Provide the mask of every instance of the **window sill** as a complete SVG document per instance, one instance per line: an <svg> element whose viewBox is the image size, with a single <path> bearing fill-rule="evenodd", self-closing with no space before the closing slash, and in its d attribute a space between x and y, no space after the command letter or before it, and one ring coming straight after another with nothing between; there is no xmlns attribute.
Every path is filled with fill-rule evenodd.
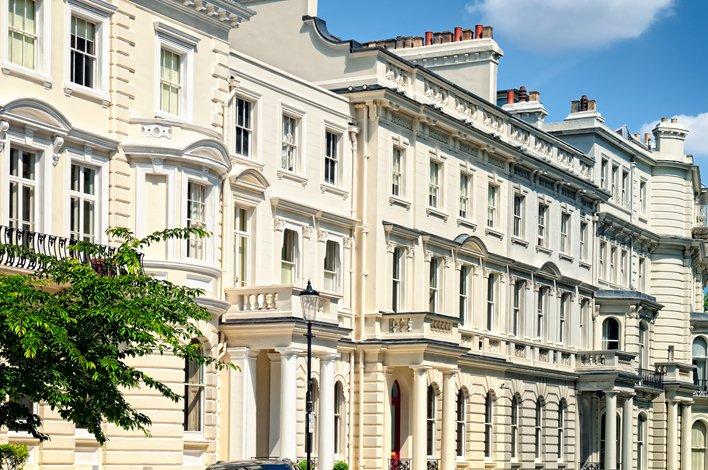
<svg viewBox="0 0 708 470"><path fill-rule="evenodd" d="M105 93L101 91L76 84L72 83L64 83L64 92L66 96L70 96L75 95L100 103L104 108L110 106L110 97Z"/></svg>
<svg viewBox="0 0 708 470"><path fill-rule="evenodd" d="M572 263L574 261L574 257L564 253L559 253L559 259L567 261Z"/></svg>
<svg viewBox="0 0 708 470"><path fill-rule="evenodd" d="M0 65L3 74L8 75L15 75L29 80L42 85L47 89L53 88L53 80L49 75L9 62L3 61Z"/></svg>
<svg viewBox="0 0 708 470"><path fill-rule="evenodd" d="M348 198L349 192L345 190L332 185L327 183L321 183L320 188L322 193L330 193L338 196L345 200Z"/></svg>
<svg viewBox="0 0 708 470"><path fill-rule="evenodd" d="M194 431L185 431L183 439L183 450L201 451L205 451L208 449L210 442L206 440L202 432Z"/></svg>
<svg viewBox="0 0 708 470"><path fill-rule="evenodd" d="M511 237L511 242L514 244L520 245L524 247L528 247L529 243L529 242L518 237L514 236Z"/></svg>
<svg viewBox="0 0 708 470"><path fill-rule="evenodd" d="M536 246L536 251L550 255L552 252L552 250L546 247L539 245Z"/></svg>
<svg viewBox="0 0 708 470"><path fill-rule="evenodd" d="M192 124L191 120L184 116L176 115L160 110L155 111L155 118L157 118L172 122L190 125Z"/></svg>
<svg viewBox="0 0 708 470"><path fill-rule="evenodd" d="M473 222L468 219L460 217L458 217L457 220L457 224L458 226L462 226L475 230L477 229L477 225Z"/></svg>
<svg viewBox="0 0 708 470"><path fill-rule="evenodd" d="M485 230L485 234L488 235L492 236L501 240L504 238L504 234L501 232L491 227L486 227Z"/></svg>
<svg viewBox="0 0 708 470"><path fill-rule="evenodd" d="M426 208L426 214L429 216L433 216L441 219L446 222L448 218L448 214L436 208L430 206Z"/></svg>
<svg viewBox="0 0 708 470"><path fill-rule="evenodd" d="M231 159L235 162L241 164L245 166L256 168L262 171L265 166L262 162L256 161L253 157L249 157L234 153L231 155Z"/></svg>
<svg viewBox="0 0 708 470"><path fill-rule="evenodd" d="M579 266L582 268L589 270L591 269L591 265L588 263L584 261L579 261Z"/></svg>
<svg viewBox="0 0 708 470"><path fill-rule="evenodd" d="M411 202L401 198L401 197L393 195L389 195L389 204L392 205L397 205L406 209L409 209L411 206Z"/></svg>
<svg viewBox="0 0 708 470"><path fill-rule="evenodd" d="M536 469L541 469L545 468L545 464L539 459L534 459L534 463L533 461L534 467Z"/></svg>
<svg viewBox="0 0 708 470"><path fill-rule="evenodd" d="M297 174L291 171L283 169L277 169L277 177L280 179L287 179L296 182L300 184L304 187L306 187L308 183L308 179L305 177Z"/></svg>
<svg viewBox="0 0 708 470"><path fill-rule="evenodd" d="M638 217L639 221L643 222L648 224L648 216L645 214L640 214Z"/></svg>

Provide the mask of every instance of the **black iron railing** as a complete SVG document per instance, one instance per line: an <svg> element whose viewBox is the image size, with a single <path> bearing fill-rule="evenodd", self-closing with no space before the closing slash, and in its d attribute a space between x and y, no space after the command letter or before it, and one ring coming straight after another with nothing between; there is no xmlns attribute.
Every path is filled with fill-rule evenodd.
<svg viewBox="0 0 708 470"><path fill-rule="evenodd" d="M693 395L699 397L708 397L708 380L703 379L701 380L694 380L694 384L699 388L695 390Z"/></svg>
<svg viewBox="0 0 708 470"><path fill-rule="evenodd" d="M587 462L589 463L586 463L581 466L581 470L602 470L602 465L599 463L593 463Z"/></svg>
<svg viewBox="0 0 708 470"><path fill-rule="evenodd" d="M95 253L89 254L72 250L71 246L78 242L68 238L0 225L0 245L8 245L25 249L29 252L25 255L20 251L11 251L3 250L0 254L0 264L6 266L33 271L40 270L43 266L41 260L29 254L33 252L56 260L71 258L76 259L86 264L90 264L97 273L105 275L115 275L118 270L109 262L109 258L115 253L115 248L103 245L96 245Z"/></svg>
<svg viewBox="0 0 708 470"><path fill-rule="evenodd" d="M436 459L428 458L427 463L427 470L439 470L439 459Z"/></svg>
<svg viewBox="0 0 708 470"><path fill-rule="evenodd" d="M405 458L401 458L395 459L389 459L389 470L411 470L411 459Z"/></svg>
<svg viewBox="0 0 708 470"><path fill-rule="evenodd" d="M654 388L659 389L663 389L663 374L658 373L654 370L648 369L639 369L640 380L639 384L642 386Z"/></svg>

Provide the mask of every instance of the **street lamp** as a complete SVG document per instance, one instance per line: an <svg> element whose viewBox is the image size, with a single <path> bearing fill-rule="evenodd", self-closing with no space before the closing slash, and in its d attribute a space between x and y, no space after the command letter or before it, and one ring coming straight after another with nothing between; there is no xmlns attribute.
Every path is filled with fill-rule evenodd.
<svg viewBox="0 0 708 470"><path fill-rule="evenodd" d="M306 431L305 440L307 465L306 466L307 470L311 470L312 439L313 427L311 422L313 410L312 383L312 369L311 365L312 357L312 321L314 321L318 312L320 303L319 292L313 289L309 279L305 290L300 292L300 297L303 315L307 325L307 381L306 404L306 418L305 423Z"/></svg>

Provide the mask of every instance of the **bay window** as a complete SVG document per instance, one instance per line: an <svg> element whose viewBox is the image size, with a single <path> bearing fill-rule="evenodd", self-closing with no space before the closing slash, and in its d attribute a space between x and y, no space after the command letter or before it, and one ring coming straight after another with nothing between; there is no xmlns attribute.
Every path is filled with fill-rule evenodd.
<svg viewBox="0 0 708 470"><path fill-rule="evenodd" d="M206 202L207 190L206 185L189 180L187 190L187 228L193 228L206 229ZM205 239L191 234L187 244L187 257L199 260L205 260L206 256L205 247Z"/></svg>

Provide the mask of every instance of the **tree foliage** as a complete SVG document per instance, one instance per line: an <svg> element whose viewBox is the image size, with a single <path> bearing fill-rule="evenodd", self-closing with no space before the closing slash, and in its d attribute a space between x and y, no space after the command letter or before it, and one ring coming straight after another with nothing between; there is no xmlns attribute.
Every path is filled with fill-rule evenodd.
<svg viewBox="0 0 708 470"><path fill-rule="evenodd" d="M24 256L35 262L39 269L33 274L0 274L0 395L10 399L0 404L0 425L15 431L24 431L43 441L49 437L41 432L41 418L21 403L27 400L48 405L64 419L74 422L77 427L86 428L103 444L106 438L100 425L106 421L128 430L139 430L149 435L150 418L130 405L124 396L126 390L147 387L174 401L183 398L166 385L129 364L136 358L156 354L171 354L201 364L214 364L217 368L226 367L190 341L200 336L198 321L210 321L212 314L194 301L203 291L173 284L147 275L142 270L140 252L150 245L168 240L208 236L207 232L199 228L169 229L139 239L125 228L112 228L107 233L121 243L114 252L109 252L103 247L85 242L74 243L69 247L72 257L56 259L18 245L0 245L0 256Z"/></svg>
<svg viewBox="0 0 708 470"><path fill-rule="evenodd" d="M29 458L29 451L26 445L20 444L0 444L0 469L5 470L18 470L22 469Z"/></svg>

